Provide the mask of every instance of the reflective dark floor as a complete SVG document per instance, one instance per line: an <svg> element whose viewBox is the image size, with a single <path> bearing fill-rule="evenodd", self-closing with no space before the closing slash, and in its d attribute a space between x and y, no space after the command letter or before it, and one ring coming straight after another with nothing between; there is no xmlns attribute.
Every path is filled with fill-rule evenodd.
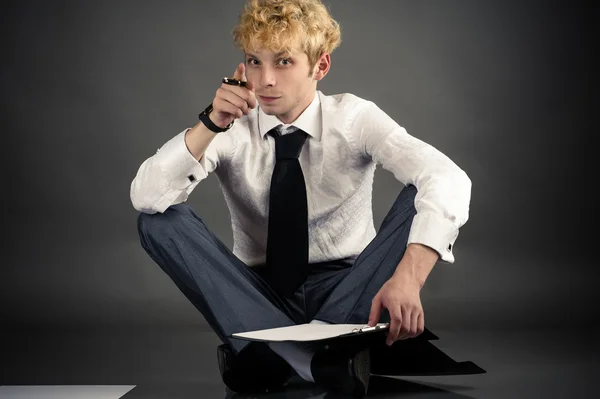
<svg viewBox="0 0 600 399"><path fill-rule="evenodd" d="M311 384L293 378L286 391L260 395L238 395L227 391L220 378L216 361L216 346L220 343L215 334L204 327L187 326L179 327L165 327L53 329L16 331L2 330L0 349L0 385L136 385L123 399L146 398L188 399L203 398L336 398ZM596 384L600 376L600 329L589 329L564 332L553 330L521 331L464 331L431 329L440 339L432 342L457 361L470 360L486 370L487 374L455 376L421 377L396 377L372 376L368 397L382 398L600 398L600 390Z"/></svg>

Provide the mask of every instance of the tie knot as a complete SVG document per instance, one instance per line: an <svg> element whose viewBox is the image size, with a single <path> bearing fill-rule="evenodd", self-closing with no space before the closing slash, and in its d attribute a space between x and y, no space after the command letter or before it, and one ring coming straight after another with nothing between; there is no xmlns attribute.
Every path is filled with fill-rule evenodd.
<svg viewBox="0 0 600 399"><path fill-rule="evenodd" d="M297 128L293 127L294 130L290 133L282 135L280 133L281 125L269 131L269 134L275 138L276 152L276 160L287 159L297 159L299 156L305 141L307 137L307 133Z"/></svg>

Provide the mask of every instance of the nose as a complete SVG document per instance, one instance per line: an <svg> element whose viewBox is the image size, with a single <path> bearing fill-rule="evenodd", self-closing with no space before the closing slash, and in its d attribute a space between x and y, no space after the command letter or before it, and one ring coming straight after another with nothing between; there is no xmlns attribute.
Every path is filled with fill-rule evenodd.
<svg viewBox="0 0 600 399"><path fill-rule="evenodd" d="M265 87L274 86L276 82L275 79L275 75L271 68L267 66L263 65L261 69L260 82L260 86Z"/></svg>

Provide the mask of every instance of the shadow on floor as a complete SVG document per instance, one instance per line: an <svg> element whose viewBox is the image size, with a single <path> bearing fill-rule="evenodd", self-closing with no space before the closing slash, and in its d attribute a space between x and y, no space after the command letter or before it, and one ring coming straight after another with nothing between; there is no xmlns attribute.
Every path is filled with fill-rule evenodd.
<svg viewBox="0 0 600 399"><path fill-rule="evenodd" d="M472 388L459 385L426 384L403 380L394 377L378 376L372 376L368 392L367 398L405 398L418 397L420 399L439 398L452 399L464 399L473 397L453 392L469 390ZM253 395L239 394L229 391L224 396L225 399L330 399L347 397L342 395L327 392L317 387L313 384L292 380L285 389L281 391L258 395Z"/></svg>

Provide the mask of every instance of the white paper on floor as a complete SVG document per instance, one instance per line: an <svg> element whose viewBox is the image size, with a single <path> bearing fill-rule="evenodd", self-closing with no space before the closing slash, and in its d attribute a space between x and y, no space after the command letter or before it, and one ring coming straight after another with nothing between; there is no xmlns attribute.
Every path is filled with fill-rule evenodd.
<svg viewBox="0 0 600 399"><path fill-rule="evenodd" d="M44 386L38 385L36 386L0 386L0 398L3 399L118 399L134 388L135 386L76 386Z"/></svg>

